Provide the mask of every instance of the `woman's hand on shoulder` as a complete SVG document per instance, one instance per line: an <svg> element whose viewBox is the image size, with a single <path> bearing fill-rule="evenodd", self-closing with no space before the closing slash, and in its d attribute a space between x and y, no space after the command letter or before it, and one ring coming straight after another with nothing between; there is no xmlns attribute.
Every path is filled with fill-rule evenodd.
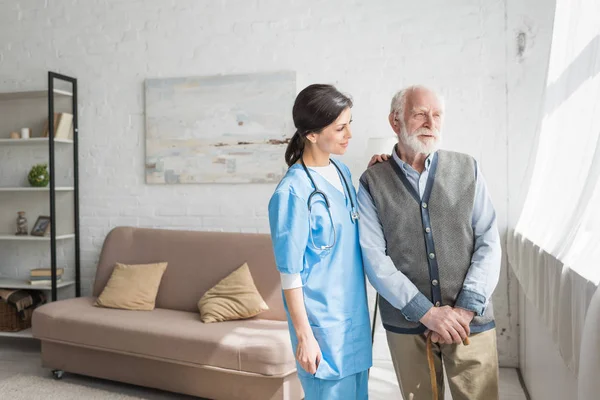
<svg viewBox="0 0 600 400"><path fill-rule="evenodd" d="M380 163L388 160L391 156L392 155L384 154L377 154L373 155L367 167L368 168L378 163Z"/></svg>

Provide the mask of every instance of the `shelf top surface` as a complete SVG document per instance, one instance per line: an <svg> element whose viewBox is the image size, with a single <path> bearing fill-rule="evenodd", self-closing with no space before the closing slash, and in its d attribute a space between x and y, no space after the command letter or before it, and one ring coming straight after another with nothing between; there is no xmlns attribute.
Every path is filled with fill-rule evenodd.
<svg viewBox="0 0 600 400"><path fill-rule="evenodd" d="M10 100L29 99L41 99L46 98L48 94L48 90L33 90L31 91L26 91L4 92L0 92L0 101ZM54 89L53 91L55 95L60 96L68 97L72 97L72 93L66 90Z"/></svg>
<svg viewBox="0 0 600 400"><path fill-rule="evenodd" d="M0 241L4 241L8 240L13 241L50 241L52 237L48 236L43 236L23 235L19 235L3 233L0 233ZM67 234L57 235L56 239L59 240L70 239L75 238L75 233L71 234Z"/></svg>
<svg viewBox="0 0 600 400"><path fill-rule="evenodd" d="M33 329L29 328L27 329L15 332L10 332L0 331L0 337L10 337L29 338L33 338L32 334L32 330Z"/></svg>
<svg viewBox="0 0 600 400"><path fill-rule="evenodd" d="M46 290L51 289L51 284L30 284L25 280L4 278L0 278L0 288L13 289L37 289ZM62 288L74 285L74 280L62 280L61 282L57 282L57 288Z"/></svg>
<svg viewBox="0 0 600 400"><path fill-rule="evenodd" d="M0 145L23 145L44 144L48 144L49 142L48 138L34 137L35 138L23 139L0 138ZM69 144L73 144L73 140L67 139L54 139L54 143Z"/></svg>
<svg viewBox="0 0 600 400"><path fill-rule="evenodd" d="M34 191L32 192L41 191L49 191L50 187L48 186L46 187L0 187L0 192L4 191L5 192L11 192L9 191L17 192L22 191L29 192ZM56 191L73 191L75 187L66 187L60 186L55 188Z"/></svg>

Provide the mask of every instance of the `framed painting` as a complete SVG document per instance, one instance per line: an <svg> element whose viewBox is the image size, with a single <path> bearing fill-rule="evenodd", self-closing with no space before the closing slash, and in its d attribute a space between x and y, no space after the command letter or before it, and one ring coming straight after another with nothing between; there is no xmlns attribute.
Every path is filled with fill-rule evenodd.
<svg viewBox="0 0 600 400"><path fill-rule="evenodd" d="M150 184L231 183L274 183L279 181L287 169L284 160L285 149L295 130L292 119L292 108L296 93L296 80L294 71L237 75L156 79L148 79L145 83L146 133L146 182Z"/></svg>

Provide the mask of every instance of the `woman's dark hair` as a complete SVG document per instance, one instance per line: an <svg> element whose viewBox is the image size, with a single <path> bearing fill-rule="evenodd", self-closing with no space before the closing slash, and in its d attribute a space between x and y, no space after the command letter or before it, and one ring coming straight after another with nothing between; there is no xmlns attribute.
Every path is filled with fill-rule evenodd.
<svg viewBox="0 0 600 400"><path fill-rule="evenodd" d="M295 164L300 158L304 149L306 136L310 133L319 133L326 127L335 121L346 108L351 108L353 104L351 99L337 90L334 86L322 84L314 84L304 88L297 96L293 108L293 118L294 124L297 129L290 141L285 152L285 160L288 166Z"/></svg>

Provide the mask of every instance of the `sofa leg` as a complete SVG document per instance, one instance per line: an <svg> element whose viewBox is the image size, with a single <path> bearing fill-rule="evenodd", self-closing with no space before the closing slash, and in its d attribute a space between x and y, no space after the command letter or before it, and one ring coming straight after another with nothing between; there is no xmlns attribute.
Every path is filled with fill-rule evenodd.
<svg viewBox="0 0 600 400"><path fill-rule="evenodd" d="M64 375L64 371L62 370L52 370L52 373L55 379L59 380L62 379L63 375Z"/></svg>

